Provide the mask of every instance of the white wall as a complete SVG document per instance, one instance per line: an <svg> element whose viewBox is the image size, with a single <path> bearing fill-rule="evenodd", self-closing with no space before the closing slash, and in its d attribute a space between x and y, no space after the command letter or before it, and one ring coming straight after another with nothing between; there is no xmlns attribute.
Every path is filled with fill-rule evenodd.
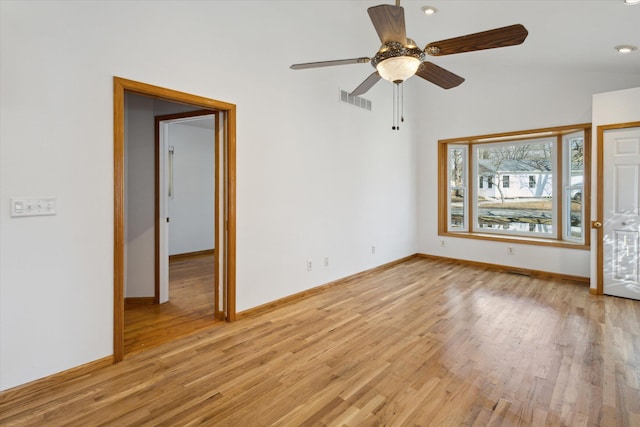
<svg viewBox="0 0 640 427"><path fill-rule="evenodd" d="M153 297L155 292L155 172L154 100L148 97L136 96L127 94L125 101L125 160L126 164L125 177L125 276L124 293L125 297Z"/></svg>
<svg viewBox="0 0 640 427"><path fill-rule="evenodd" d="M169 255L181 254L214 249L214 196L215 192L214 179L214 170L215 162L214 151L215 145L213 125L210 129L172 122L169 126L169 145L174 148L173 165L173 197L169 199L169 214L170 218L169 235ZM213 116L206 120L213 122Z"/></svg>
<svg viewBox="0 0 640 427"><path fill-rule="evenodd" d="M374 102L372 113L339 102L339 89L354 89L372 70L369 65L302 71L289 70L290 63L354 56L372 43L373 31L359 2L304 1L126 2L65 2L53 1L0 1L0 121L0 389L5 389L113 354L113 75L237 104L237 308L238 312L417 252L417 168L417 100L410 91L405 94L407 123L401 132L391 132L390 86L380 83L366 95ZM59 213L53 217L12 219L8 216L10 196L57 196ZM306 259L314 260L314 270L306 272ZM322 267L323 256L330 256L330 267ZM377 245L377 254L371 255L370 245Z"/></svg>
<svg viewBox="0 0 640 427"><path fill-rule="evenodd" d="M597 136L597 126L625 123L636 122L640 121L640 86L635 88L595 94L593 95L592 130L592 140L594 145L593 156L592 174L593 178L592 183L592 190L594 194L597 192ZM591 288L597 288L597 254L595 242L591 251ZM597 202L594 197L592 200L592 218L602 220L602 218L597 218ZM597 236L597 230L592 230L591 234L593 243Z"/></svg>
<svg viewBox="0 0 640 427"><path fill-rule="evenodd" d="M457 71L467 78L466 83L447 92L431 86L421 87L421 96L424 100L420 109L422 115L419 150L419 252L434 255L584 277L590 277L590 252L586 250L567 249L438 236L437 227L438 212L434 207L437 201L437 144L440 139L462 137L591 122L591 94L609 90L631 87L640 84L640 75L590 73L578 74L552 70L538 69L533 64L530 72L504 69L496 70L489 67L470 67ZM507 247L514 247L514 255L507 255ZM445 247L440 246L440 240L445 240Z"/></svg>

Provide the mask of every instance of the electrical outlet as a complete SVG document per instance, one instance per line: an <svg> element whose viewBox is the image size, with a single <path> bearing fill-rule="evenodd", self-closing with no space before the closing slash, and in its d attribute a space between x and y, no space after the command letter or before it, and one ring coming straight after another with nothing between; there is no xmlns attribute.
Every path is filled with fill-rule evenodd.
<svg viewBox="0 0 640 427"><path fill-rule="evenodd" d="M507 250L507 254L510 255L514 255L514 248L512 247L508 247Z"/></svg>
<svg viewBox="0 0 640 427"><path fill-rule="evenodd" d="M328 267L329 265L329 257L324 257L324 267Z"/></svg>
<svg viewBox="0 0 640 427"><path fill-rule="evenodd" d="M312 271L312 260L310 259L308 260L307 261L307 271Z"/></svg>
<svg viewBox="0 0 640 427"><path fill-rule="evenodd" d="M371 246L371 251L372 255L376 253L376 246L374 245Z"/></svg>
<svg viewBox="0 0 640 427"><path fill-rule="evenodd" d="M443 247L447 246L445 245L445 241L443 240L440 241L440 246Z"/></svg>

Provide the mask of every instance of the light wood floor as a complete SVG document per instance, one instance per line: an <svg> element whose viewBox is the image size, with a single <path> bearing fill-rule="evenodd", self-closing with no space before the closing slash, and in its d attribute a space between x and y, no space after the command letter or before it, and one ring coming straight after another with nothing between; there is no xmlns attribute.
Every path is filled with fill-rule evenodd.
<svg viewBox="0 0 640 427"><path fill-rule="evenodd" d="M129 357L122 362L46 390L22 394L0 405L0 425L166 425L265 426L332 425L535 426L640 426L640 302L610 297L592 296L584 285L516 275L415 257L386 270L372 274L261 315L209 328Z"/></svg>
<svg viewBox="0 0 640 427"><path fill-rule="evenodd" d="M203 254L187 257L178 257L170 261L169 268L169 301L163 304L155 305L125 304L124 350L127 355L165 343L211 325L217 321L214 317L215 312L214 297L214 254Z"/></svg>

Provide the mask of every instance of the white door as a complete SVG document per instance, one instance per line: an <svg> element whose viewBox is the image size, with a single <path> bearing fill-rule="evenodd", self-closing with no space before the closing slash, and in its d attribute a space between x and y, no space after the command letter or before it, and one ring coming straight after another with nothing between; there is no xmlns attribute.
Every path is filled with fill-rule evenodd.
<svg viewBox="0 0 640 427"><path fill-rule="evenodd" d="M172 177L172 170L170 149L169 142L169 121L160 121L159 144L159 197L159 240L158 244L159 254L158 276L159 288L159 304L166 303L169 299L169 231L170 221L168 200L170 196Z"/></svg>
<svg viewBox="0 0 640 427"><path fill-rule="evenodd" d="M603 203L604 212L603 269L603 288L604 294L636 299L640 299L640 127L606 130L604 134L603 161L604 194Z"/></svg>
<svg viewBox="0 0 640 427"><path fill-rule="evenodd" d="M203 189L202 185L206 188L203 193L210 195L210 200L206 197L194 200L184 196L184 191L180 210L174 200L174 145L185 138L178 137L177 128L189 123L197 128L205 128L206 136L206 143L211 148L212 158L216 155L214 147L215 115L207 114L159 121L159 156L158 160L159 180L159 189L158 208L159 215L158 270L159 304L169 301L169 256L178 253L195 252L208 249L218 244L215 240L215 220L219 217L215 211L214 194L216 180L213 175L215 172L214 159L210 159L206 150L203 159L206 163L210 160L212 171L199 169L202 177L206 174L205 184L192 188L192 195L202 194ZM185 215L197 219L191 227L183 225L190 219L185 219ZM191 206L192 210L185 211L185 206ZM201 229L197 228L198 224L202 225L203 220L205 224ZM224 251L218 250L217 257ZM189 243L185 249L185 240Z"/></svg>

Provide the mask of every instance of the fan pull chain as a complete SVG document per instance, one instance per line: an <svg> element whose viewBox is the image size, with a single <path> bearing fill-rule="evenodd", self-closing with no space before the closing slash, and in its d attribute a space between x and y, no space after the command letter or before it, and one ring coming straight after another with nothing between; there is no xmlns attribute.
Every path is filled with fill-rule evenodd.
<svg viewBox="0 0 640 427"><path fill-rule="evenodd" d="M397 83L392 84L393 90L393 117L392 130L399 130L399 105L400 101L399 94L400 94L399 89L399 84Z"/></svg>
<svg viewBox="0 0 640 427"><path fill-rule="evenodd" d="M400 130L399 124L404 122L403 109L403 100L404 96L403 83L393 83L393 119L392 130Z"/></svg>
<svg viewBox="0 0 640 427"><path fill-rule="evenodd" d="M396 84L392 84L393 95L392 100L392 130L396 130L396 117L397 97Z"/></svg>
<svg viewBox="0 0 640 427"><path fill-rule="evenodd" d="M400 85L400 122L404 123L404 83L403 81Z"/></svg>

